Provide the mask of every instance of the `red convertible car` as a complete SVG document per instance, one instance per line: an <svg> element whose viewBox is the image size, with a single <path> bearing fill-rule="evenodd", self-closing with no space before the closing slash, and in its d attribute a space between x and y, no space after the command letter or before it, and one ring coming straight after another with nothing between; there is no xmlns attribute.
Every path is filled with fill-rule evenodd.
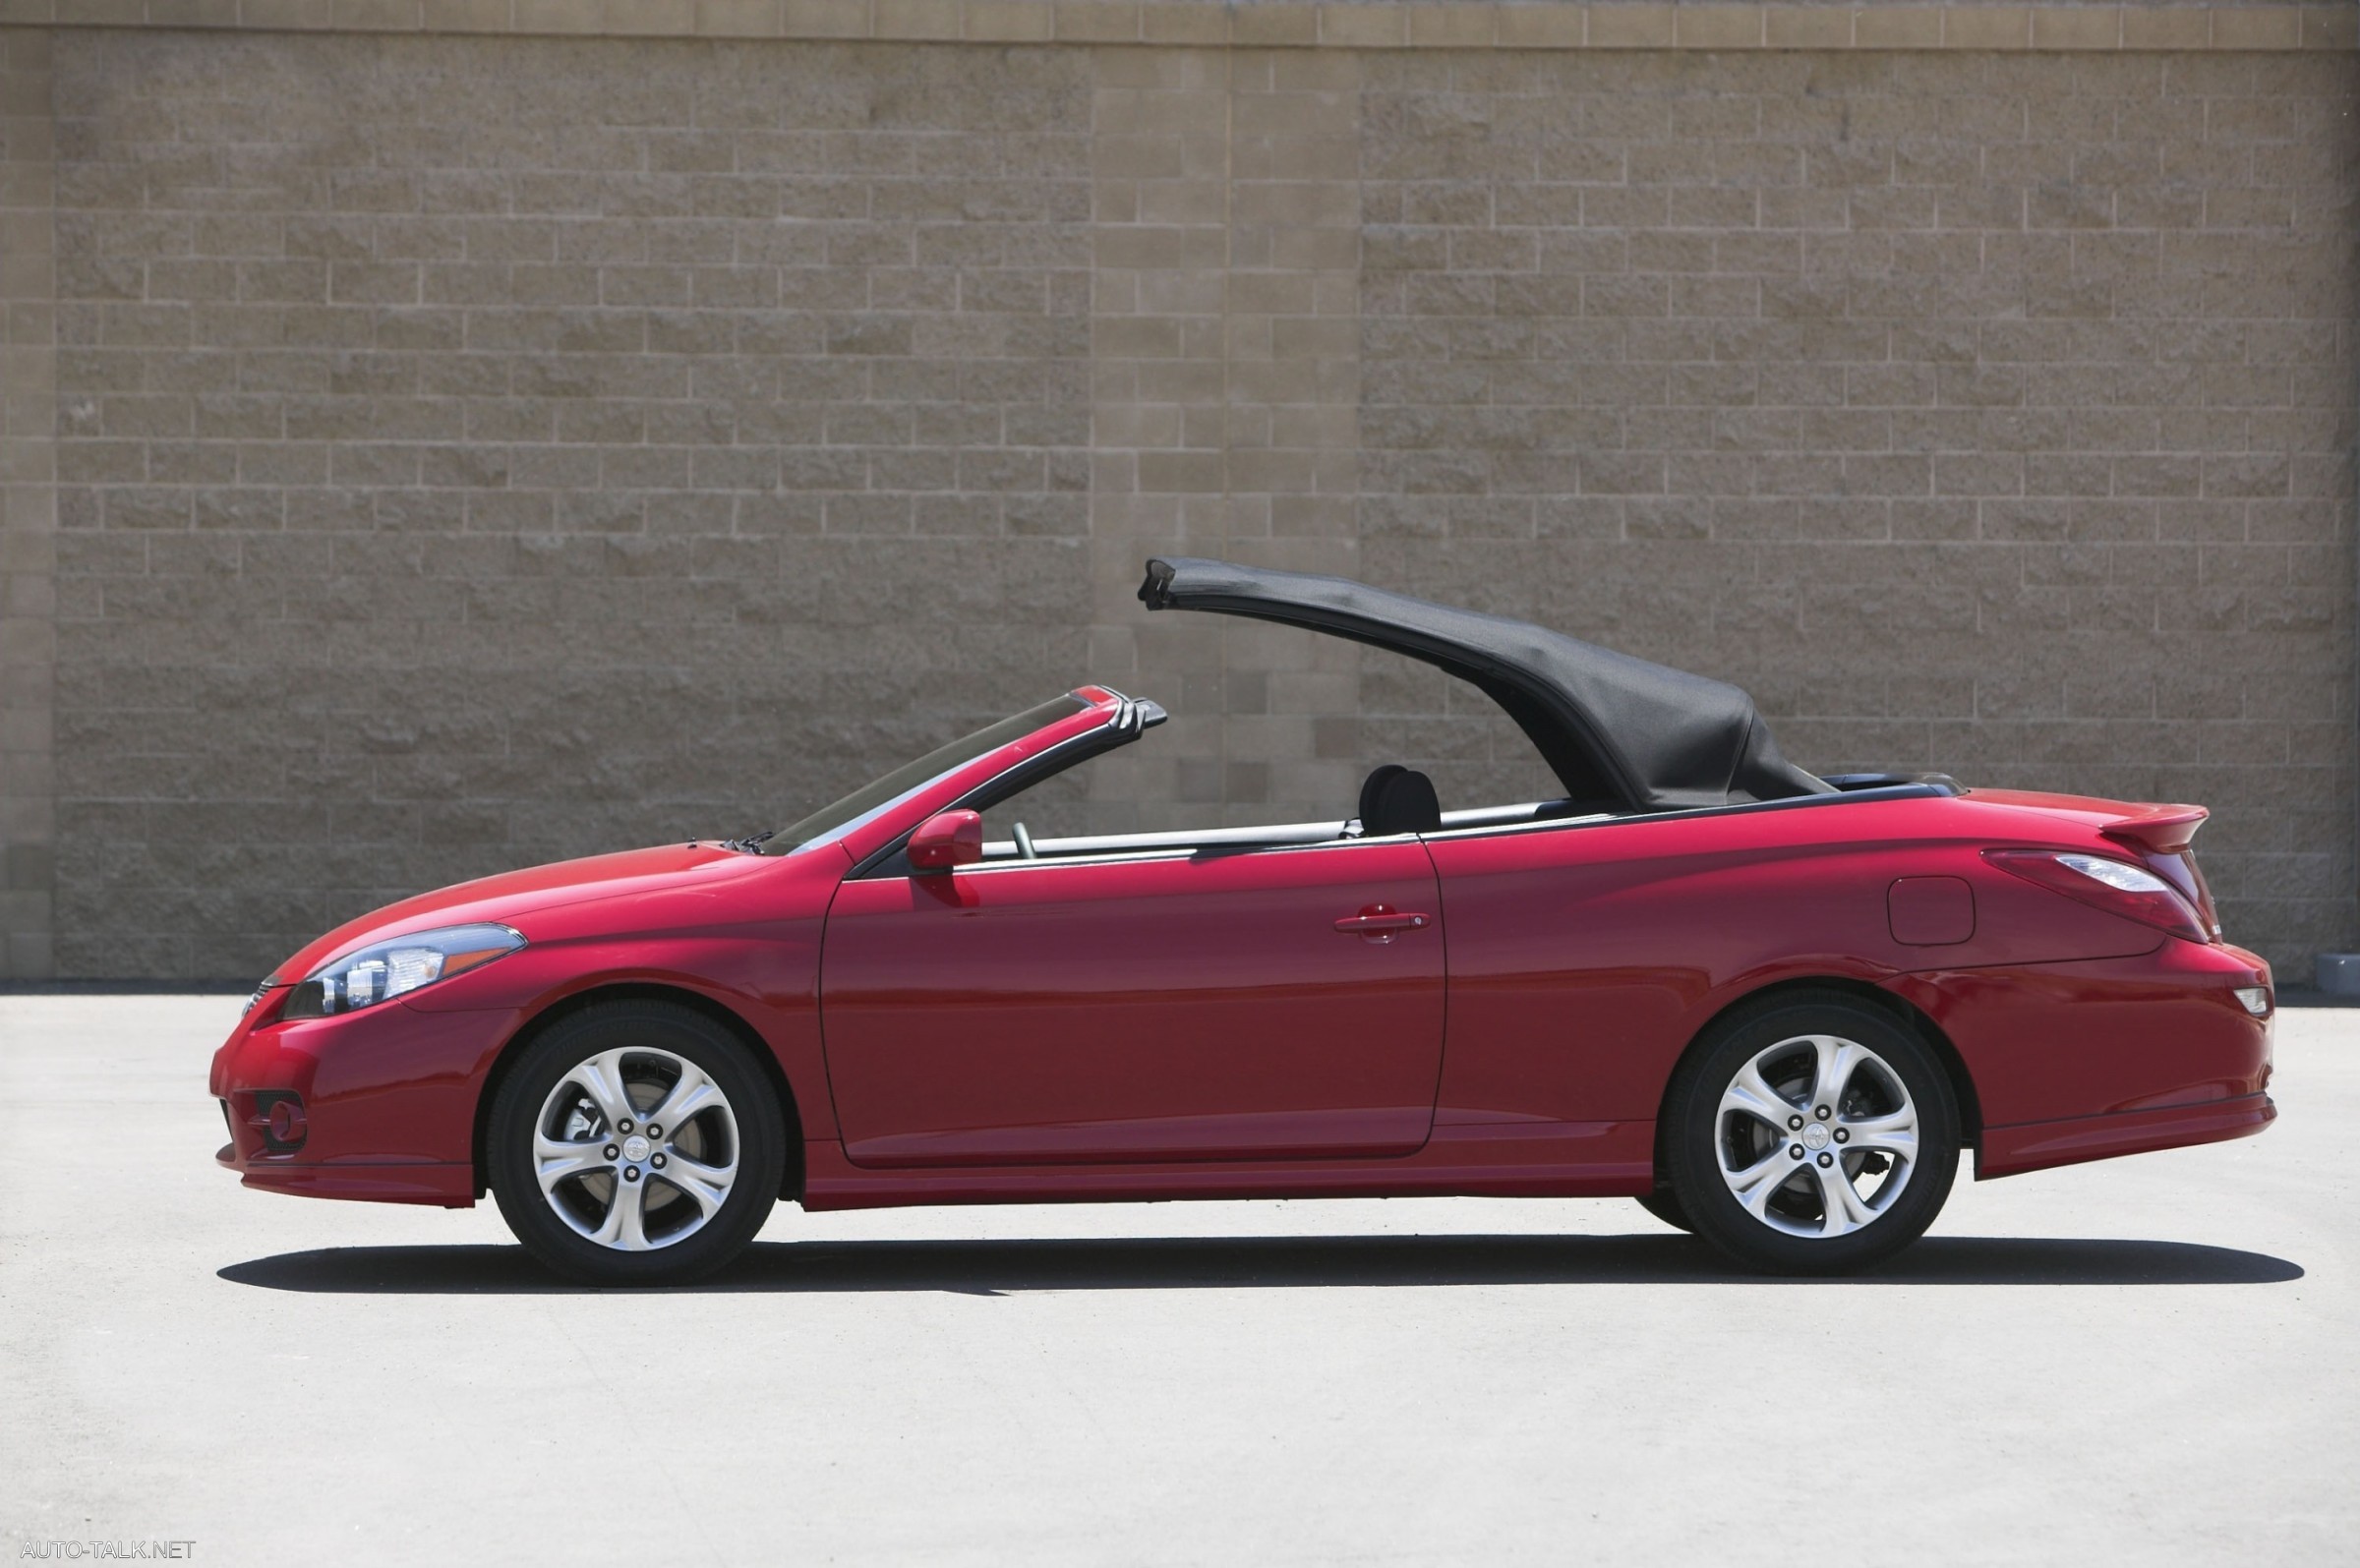
<svg viewBox="0 0 2360 1568"><path fill-rule="evenodd" d="M982 814L1155 726L1158 706L1088 685L958 740L774 834L642 849L501 875L401 901L320 937L262 985L211 1069L232 1140L218 1156L252 1187L317 1196L467 1206L489 1190L523 1246L560 1272L599 1285L688 1281L728 1263L785 1197L814 1209L927 1203L1418 1194L1625 1195L1758 1270L1834 1273L1880 1261L1926 1230L1970 1147L1980 1178L2258 1132L2271 1122L2272 980L2262 958L2224 943L2190 846L2203 808L1962 787L1943 776L1813 776L1785 761L1744 692L1521 624L1334 579L1178 557L1149 562L1146 607L1256 617L1393 650L1469 682L1505 709L1563 784L1560 798L1520 803L1443 802L1422 773L1378 767L1349 817L1246 829L984 841Z"/></svg>

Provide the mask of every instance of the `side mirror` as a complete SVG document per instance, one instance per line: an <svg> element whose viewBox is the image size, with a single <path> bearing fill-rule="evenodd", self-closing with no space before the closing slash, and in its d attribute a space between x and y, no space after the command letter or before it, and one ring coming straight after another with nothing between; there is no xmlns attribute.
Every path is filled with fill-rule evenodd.
<svg viewBox="0 0 2360 1568"><path fill-rule="evenodd" d="M907 854L914 871L920 873L946 873L956 867L982 859L982 819L977 812L966 808L938 813L919 826L908 840Z"/></svg>

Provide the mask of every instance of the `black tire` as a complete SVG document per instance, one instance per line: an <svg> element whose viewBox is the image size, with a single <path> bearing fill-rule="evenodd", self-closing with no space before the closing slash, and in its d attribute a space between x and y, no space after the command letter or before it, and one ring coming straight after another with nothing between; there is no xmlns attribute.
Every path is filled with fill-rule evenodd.
<svg viewBox="0 0 2360 1568"><path fill-rule="evenodd" d="M1682 1206L1676 1191L1667 1187L1660 1187L1653 1191L1636 1197L1635 1201L1651 1215L1666 1225L1683 1232L1693 1233L1696 1227Z"/></svg>
<svg viewBox="0 0 2360 1568"><path fill-rule="evenodd" d="M1793 1275L1846 1274L1880 1263L1920 1237L1939 1212L1954 1181L1960 1150L1960 1119L1950 1077L1934 1053L1901 1018L1842 992L1797 990L1739 1010L1698 1039L1675 1075L1666 1100L1666 1175L1694 1233L1750 1270ZM1741 1114L1720 1115L1722 1099L1742 1069L1776 1047L1797 1053L1766 1059L1759 1074L1806 1073L1811 1047L1785 1044L1817 1035L1865 1047L1882 1067L1851 1074L1834 1114L1817 1129L1816 1093L1806 1075L1800 1100L1793 1094L1794 1075L1774 1080L1780 1120L1802 1119L1803 1128L1769 1135L1769 1122ZM1915 1114L1916 1158L1862 1154L1873 1133L1863 1131L1860 1146L1828 1141L1849 1119L1863 1125L1895 1105L1895 1079ZM1823 1234L1845 1194L1828 1184L1841 1179L1857 1194L1862 1178L1873 1185L1859 1211L1873 1216L1839 1234ZM1732 1167L1767 1171L1753 1191L1765 1195L1763 1215L1748 1211L1724 1174L1725 1157ZM1789 1178L1767 1162L1805 1149ZM1880 1184L1901 1181L1888 1196Z"/></svg>
<svg viewBox="0 0 2360 1568"><path fill-rule="evenodd" d="M762 1227L779 1195L787 1136L785 1116L770 1081L731 1031L692 1009L654 1000L597 1004L552 1024L528 1045L497 1094L487 1129L488 1177L504 1220L525 1249L554 1271L579 1283L613 1287L671 1285L701 1279L736 1259ZM648 1074L630 1094L641 1112L660 1094L665 1056L694 1065L723 1093L726 1105L693 1121L696 1136L736 1156L736 1173L717 1208L693 1230L644 1250L621 1250L591 1239L560 1216L557 1196L545 1195L535 1176L535 1128L555 1090L594 1059L615 1050L649 1053L622 1058L626 1073ZM651 1166L633 1166L644 1216L689 1199ZM559 1189L577 1208L595 1202L596 1178ZM607 1202L620 1201L622 1190L606 1177ZM591 1141L618 1135L611 1131L592 1134ZM645 1221L649 1236L657 1235L657 1222ZM673 1216L678 1227L688 1211Z"/></svg>

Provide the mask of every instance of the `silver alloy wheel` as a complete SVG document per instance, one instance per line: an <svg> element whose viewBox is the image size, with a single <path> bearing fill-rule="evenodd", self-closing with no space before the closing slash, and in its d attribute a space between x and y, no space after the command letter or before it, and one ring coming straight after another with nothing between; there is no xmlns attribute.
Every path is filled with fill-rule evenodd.
<svg viewBox="0 0 2360 1568"><path fill-rule="evenodd" d="M1732 1194L1754 1220L1788 1235L1815 1239L1843 1236L1870 1224L1890 1208L1911 1180L1918 1160L1918 1111L1898 1072L1868 1047L1835 1035L1791 1036L1755 1054L1736 1074L1721 1096L1714 1122L1719 1168Z"/></svg>
<svg viewBox="0 0 2360 1568"><path fill-rule="evenodd" d="M624 1251L652 1250L678 1243L705 1227L726 1203L738 1170L738 1132L734 1113L720 1085L691 1061L661 1048L623 1047L587 1059L566 1074L546 1097L534 1126L533 1157L536 1180L552 1210L574 1232L599 1246Z"/></svg>

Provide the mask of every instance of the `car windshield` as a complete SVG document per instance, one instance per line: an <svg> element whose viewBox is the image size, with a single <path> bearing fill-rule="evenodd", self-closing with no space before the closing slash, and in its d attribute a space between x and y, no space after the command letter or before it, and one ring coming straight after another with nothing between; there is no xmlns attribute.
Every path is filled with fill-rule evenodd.
<svg viewBox="0 0 2360 1568"><path fill-rule="evenodd" d="M831 841L868 821L948 773L1091 706L1076 696L1065 695L1006 719L939 748L778 831L759 844L762 854L781 855Z"/></svg>

